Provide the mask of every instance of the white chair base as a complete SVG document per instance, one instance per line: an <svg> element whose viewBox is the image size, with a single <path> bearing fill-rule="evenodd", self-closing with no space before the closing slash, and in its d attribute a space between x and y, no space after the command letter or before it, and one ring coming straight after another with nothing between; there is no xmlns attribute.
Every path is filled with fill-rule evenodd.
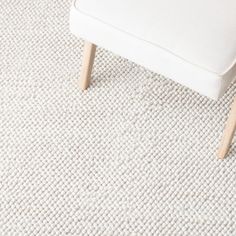
<svg viewBox="0 0 236 236"><path fill-rule="evenodd" d="M98 5L95 0L74 0L74 4L72 4L70 15L70 30L76 36L90 42L129 60L150 70L175 81L203 95L216 100L222 96L236 76L236 64L234 65L235 40L234 35L236 23L236 16L233 11L231 16L227 10L218 11L221 6L227 9L235 9L236 3L232 1L225 3L218 2L213 4L208 4L214 0L200 1L191 0L187 5L185 0L178 1L178 7L172 7L173 1L153 0L128 1L124 0L117 1L101 0ZM168 13L168 21L164 10L160 8L170 4L169 9L173 9L173 15ZM126 4L134 3L132 8L127 7ZM215 22L219 22L219 28L215 29ZM206 20L202 19L203 9ZM201 11L196 11L196 4ZM189 17L190 11L194 15Z"/></svg>

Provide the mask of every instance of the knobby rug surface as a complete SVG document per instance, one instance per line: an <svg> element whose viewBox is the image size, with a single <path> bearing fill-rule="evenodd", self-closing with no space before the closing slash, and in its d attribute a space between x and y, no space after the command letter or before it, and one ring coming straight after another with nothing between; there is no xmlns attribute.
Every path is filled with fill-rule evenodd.
<svg viewBox="0 0 236 236"><path fill-rule="evenodd" d="M236 143L234 143L227 159L223 161L217 160L216 152L230 107L236 92L236 84L232 85L223 98L215 102L118 56L99 48L97 53L91 86L87 91L81 92L78 87L83 42L69 33L69 17L70 1L42 0L38 1L16 0L0 0L0 236L51 235L173 235L214 235L221 236L235 235Z"/></svg>

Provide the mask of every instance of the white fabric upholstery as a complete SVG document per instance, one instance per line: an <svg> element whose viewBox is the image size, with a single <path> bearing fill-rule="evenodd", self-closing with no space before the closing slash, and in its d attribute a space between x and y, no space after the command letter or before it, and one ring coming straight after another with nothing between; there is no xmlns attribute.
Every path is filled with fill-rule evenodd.
<svg viewBox="0 0 236 236"><path fill-rule="evenodd" d="M105 48L172 79L202 94L215 99L219 98L225 91L230 83L236 75L236 13L236 0L230 0L223 1L219 0L181 0L177 1L165 0L121 0L117 1L105 0L78 0L72 5L70 22L71 30L74 34Z"/></svg>

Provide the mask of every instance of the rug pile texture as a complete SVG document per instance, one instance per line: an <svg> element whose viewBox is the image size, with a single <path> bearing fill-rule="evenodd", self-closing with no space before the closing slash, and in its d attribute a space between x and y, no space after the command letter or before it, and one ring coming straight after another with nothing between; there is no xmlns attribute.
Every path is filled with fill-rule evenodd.
<svg viewBox="0 0 236 236"><path fill-rule="evenodd" d="M128 235L230 236L236 235L236 196L236 143L234 143L227 159L223 161L217 160L216 152L233 97L236 93L236 84L231 85L224 97L217 102L202 96L167 79L116 55L99 48L97 53L91 86L87 91L81 92L78 87L83 42L69 33L70 0L0 0L0 236L67 235L79 235L99 236Z"/></svg>

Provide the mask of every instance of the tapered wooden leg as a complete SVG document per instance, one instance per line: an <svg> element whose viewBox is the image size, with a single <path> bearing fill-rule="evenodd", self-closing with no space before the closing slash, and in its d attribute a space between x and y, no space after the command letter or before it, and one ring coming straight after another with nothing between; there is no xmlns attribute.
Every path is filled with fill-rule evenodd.
<svg viewBox="0 0 236 236"><path fill-rule="evenodd" d="M233 103L229 116L224 132L223 136L218 153L218 157L221 159L224 159L226 156L230 148L230 146L232 142L236 128L236 97Z"/></svg>
<svg viewBox="0 0 236 236"><path fill-rule="evenodd" d="M80 75L79 85L82 90L83 90L87 89L90 83L91 75L94 61L96 50L96 45L93 44L87 41L85 41L84 50L83 60L82 64L81 77Z"/></svg>

